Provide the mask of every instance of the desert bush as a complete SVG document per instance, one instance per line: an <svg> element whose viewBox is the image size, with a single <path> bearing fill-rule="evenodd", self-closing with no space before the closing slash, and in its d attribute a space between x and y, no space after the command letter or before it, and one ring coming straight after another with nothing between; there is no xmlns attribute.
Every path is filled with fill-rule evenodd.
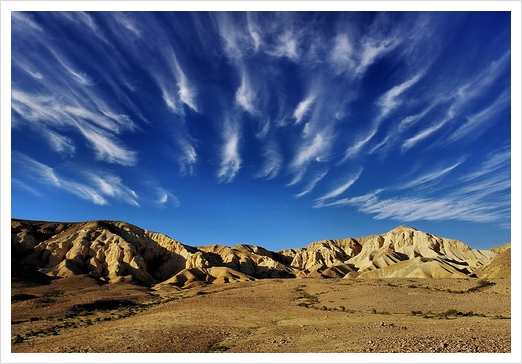
<svg viewBox="0 0 522 364"><path fill-rule="evenodd" d="M319 300L317 295L314 295L304 291L302 293L304 298L305 298L311 302L312 303L319 303Z"/></svg>
<svg viewBox="0 0 522 364"><path fill-rule="evenodd" d="M487 280L485 279L480 279L475 287L470 288L465 292L473 292L486 287L490 286L495 285L495 283Z"/></svg>
<svg viewBox="0 0 522 364"><path fill-rule="evenodd" d="M510 317L506 317L502 315L496 315L492 318L495 319L510 319Z"/></svg>

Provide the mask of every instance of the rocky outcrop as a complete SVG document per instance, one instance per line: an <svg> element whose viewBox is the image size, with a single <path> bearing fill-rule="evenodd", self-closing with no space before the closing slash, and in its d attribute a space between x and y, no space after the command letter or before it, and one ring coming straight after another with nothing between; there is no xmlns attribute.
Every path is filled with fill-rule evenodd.
<svg viewBox="0 0 522 364"><path fill-rule="evenodd" d="M414 277L442 278L483 277L507 277L505 265L510 263L510 245L484 250L472 249L460 241L442 238L408 227L400 226L384 234L355 238L327 240L312 243L304 248L284 250L273 252L254 245L239 245L232 247L216 245L191 247L160 233L148 231L124 222L104 221L92 221L72 223L43 222L12 219L12 259L17 262L13 267L34 267L35 271L57 277L86 274L98 280L107 282L132 281L146 285L163 284L171 286L185 288L203 284L213 284L267 278L313 277L350 279L355 278Z"/></svg>
<svg viewBox="0 0 522 364"><path fill-rule="evenodd" d="M480 278L511 278L511 244L508 243L498 247L494 247L490 250L497 254L492 260L482 267L478 268L474 273Z"/></svg>

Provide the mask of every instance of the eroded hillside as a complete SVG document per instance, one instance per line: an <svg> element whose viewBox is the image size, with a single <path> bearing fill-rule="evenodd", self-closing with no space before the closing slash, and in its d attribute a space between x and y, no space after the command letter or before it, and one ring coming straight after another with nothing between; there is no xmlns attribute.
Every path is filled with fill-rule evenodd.
<svg viewBox="0 0 522 364"><path fill-rule="evenodd" d="M314 242L303 248L273 252L254 245L240 245L232 247L216 245L194 247L183 244L163 234L146 230L124 222L106 221L92 221L73 223L45 222L12 219L12 255L13 277L19 276L21 271L31 269L52 277L62 277L86 274L103 282L131 281L150 286L158 284L187 288L199 285L244 281L267 278L319 277L328 278L430 278L509 277L510 250L509 245L489 250L472 249L460 241L443 238L408 227L400 226L384 234L363 237Z"/></svg>

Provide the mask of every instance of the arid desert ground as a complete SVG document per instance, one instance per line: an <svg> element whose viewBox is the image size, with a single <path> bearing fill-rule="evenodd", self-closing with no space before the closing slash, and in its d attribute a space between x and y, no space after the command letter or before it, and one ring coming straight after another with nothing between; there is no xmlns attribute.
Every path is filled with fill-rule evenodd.
<svg viewBox="0 0 522 364"><path fill-rule="evenodd" d="M410 352L441 353L454 352L478 352L503 353L511 351L510 318L510 279L383 279L361 280L326 279L272 279L216 285L187 289L164 287L158 291L127 283L98 285L92 278L74 276L54 280L48 285L31 286L21 283L12 285L12 352L89 353L135 352L154 353L208 353L221 352L240 353L327 352L331 353Z"/></svg>

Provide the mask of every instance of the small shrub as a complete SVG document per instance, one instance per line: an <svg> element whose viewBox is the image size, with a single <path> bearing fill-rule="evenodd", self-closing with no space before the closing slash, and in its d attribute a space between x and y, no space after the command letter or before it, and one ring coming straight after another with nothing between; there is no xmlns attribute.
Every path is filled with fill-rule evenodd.
<svg viewBox="0 0 522 364"><path fill-rule="evenodd" d="M377 314L377 312L375 308L372 308L371 311L372 314Z"/></svg>
<svg viewBox="0 0 522 364"><path fill-rule="evenodd" d="M497 319L510 319L510 317L506 317L502 315L496 315L492 318Z"/></svg>
<svg viewBox="0 0 522 364"><path fill-rule="evenodd" d="M473 292L486 287L490 286L495 285L495 283L487 280L485 279L481 279L476 283L478 284L474 287L468 289L467 292Z"/></svg>
<svg viewBox="0 0 522 364"><path fill-rule="evenodd" d="M478 282L478 283L477 287L480 288L485 287L496 284L485 279L480 279Z"/></svg>

